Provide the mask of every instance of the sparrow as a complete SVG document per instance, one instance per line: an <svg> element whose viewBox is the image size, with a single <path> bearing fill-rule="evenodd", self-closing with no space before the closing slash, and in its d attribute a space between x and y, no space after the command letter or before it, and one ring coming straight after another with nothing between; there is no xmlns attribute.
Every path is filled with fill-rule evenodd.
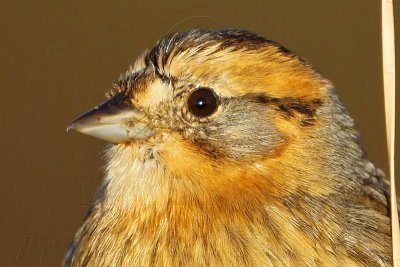
<svg viewBox="0 0 400 267"><path fill-rule="evenodd" d="M165 36L150 50L145 51L111 89L105 102L77 118L68 128L107 141L105 175L89 211L65 256L63 266L392 266L391 239L387 183L382 172L367 159L359 143L359 135L354 126L354 122L336 95L334 86L307 62L279 44L248 31L232 29L214 30L195 29Z"/></svg>

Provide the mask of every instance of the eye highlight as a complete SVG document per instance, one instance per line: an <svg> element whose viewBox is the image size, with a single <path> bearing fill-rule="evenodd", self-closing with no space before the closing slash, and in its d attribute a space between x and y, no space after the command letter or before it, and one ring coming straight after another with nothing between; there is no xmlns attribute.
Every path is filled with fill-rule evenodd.
<svg viewBox="0 0 400 267"><path fill-rule="evenodd" d="M196 90L189 96L188 101L188 107L190 112L194 115L198 117L205 117L211 115L216 109L218 104L217 97L214 92L210 89L206 88L200 88Z"/></svg>

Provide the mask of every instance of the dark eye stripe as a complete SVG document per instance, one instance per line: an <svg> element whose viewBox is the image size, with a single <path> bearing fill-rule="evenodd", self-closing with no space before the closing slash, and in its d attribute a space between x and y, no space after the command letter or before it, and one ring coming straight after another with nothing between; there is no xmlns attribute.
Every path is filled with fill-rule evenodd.
<svg viewBox="0 0 400 267"><path fill-rule="evenodd" d="M300 98L293 98L289 97L279 98L270 97L262 94L258 95L246 95L245 97L253 99L259 103L272 104L276 105L281 110L290 114L291 112L295 111L306 115L311 116L315 115L316 109L323 105L322 101L319 99L307 100Z"/></svg>

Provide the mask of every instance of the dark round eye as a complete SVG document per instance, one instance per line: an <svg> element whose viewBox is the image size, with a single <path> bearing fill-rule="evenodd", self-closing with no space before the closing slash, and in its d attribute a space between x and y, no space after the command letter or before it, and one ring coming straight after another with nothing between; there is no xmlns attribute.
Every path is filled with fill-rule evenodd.
<svg viewBox="0 0 400 267"><path fill-rule="evenodd" d="M205 117L210 115L216 110L217 106L217 100L216 96L212 90L205 88L200 88L193 92L189 97L188 102L188 106L191 113L198 117Z"/></svg>

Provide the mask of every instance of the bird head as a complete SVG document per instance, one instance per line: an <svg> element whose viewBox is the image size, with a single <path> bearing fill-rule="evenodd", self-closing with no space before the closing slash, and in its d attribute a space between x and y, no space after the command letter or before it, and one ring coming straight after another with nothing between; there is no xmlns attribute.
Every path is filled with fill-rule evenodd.
<svg viewBox="0 0 400 267"><path fill-rule="evenodd" d="M144 53L126 73L115 83L107 101L76 119L70 127L80 132L109 141L114 144L110 150L111 160L118 158L119 164L109 165L110 170L118 168L122 159L133 158L140 159L143 164L153 162L177 181L188 181L204 190L218 191L223 190L242 194L244 190L256 190L260 187L268 188L272 196L300 188L305 192L310 185L310 178L304 173L312 171L317 172L321 165L310 163L312 157L321 163L321 153L316 152L333 144L328 137L322 138L324 126L329 125L332 103L331 84L319 74L306 62L280 45L257 35L241 30L196 30L166 36L152 49ZM313 193L324 192L320 185ZM124 172L133 171L127 167Z"/></svg>

